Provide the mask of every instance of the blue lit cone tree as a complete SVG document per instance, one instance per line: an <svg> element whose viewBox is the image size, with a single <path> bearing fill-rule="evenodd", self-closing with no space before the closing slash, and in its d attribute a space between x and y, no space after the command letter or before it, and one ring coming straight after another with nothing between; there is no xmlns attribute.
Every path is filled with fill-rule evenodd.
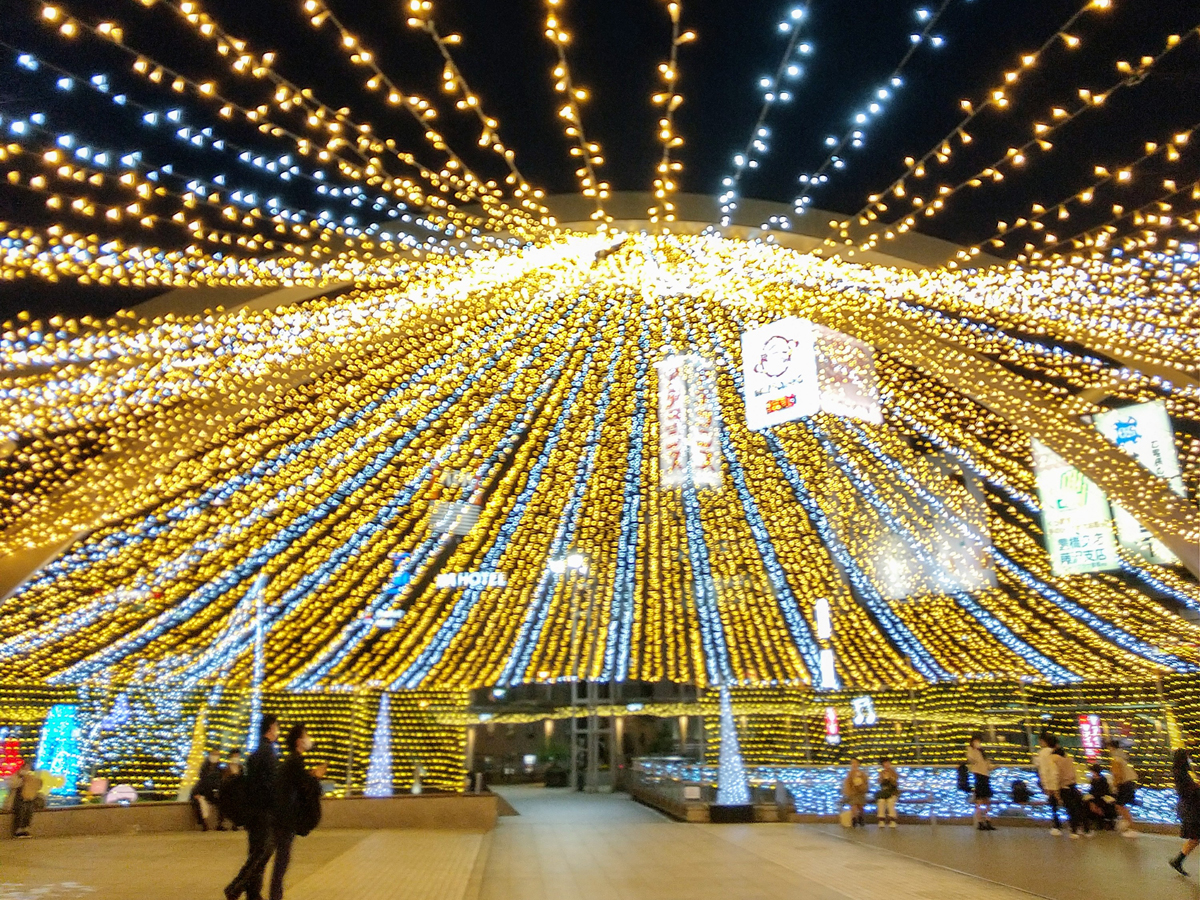
<svg viewBox="0 0 1200 900"><path fill-rule="evenodd" d="M368 768L364 795L368 797L387 797L393 795L393 783L389 704L389 695L385 692L382 696L377 716Z"/></svg>
<svg viewBox="0 0 1200 900"><path fill-rule="evenodd" d="M710 809L710 817L713 822L744 822L753 821L753 812L747 775L739 744L732 708L730 692L728 686L720 686L720 747L718 771L718 788L716 802Z"/></svg>

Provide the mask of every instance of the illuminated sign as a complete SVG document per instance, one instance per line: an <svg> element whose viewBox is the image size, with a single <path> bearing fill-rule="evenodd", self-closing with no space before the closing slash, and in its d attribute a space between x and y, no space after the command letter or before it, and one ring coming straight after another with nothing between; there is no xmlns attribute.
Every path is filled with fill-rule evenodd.
<svg viewBox="0 0 1200 900"><path fill-rule="evenodd" d="M670 355L657 364L659 397L660 486L665 489L679 488L689 483L699 489L720 489L722 482L719 405L712 362L696 355Z"/></svg>
<svg viewBox="0 0 1200 900"><path fill-rule="evenodd" d="M751 430L760 430L816 414L820 409L817 363L813 324L807 320L789 317L764 326L747 330L741 337L742 363L747 425Z"/></svg>
<svg viewBox="0 0 1200 900"><path fill-rule="evenodd" d="M838 715L836 708L830 706L825 709L825 739L827 744L832 745L838 745L841 741L839 729Z"/></svg>
<svg viewBox="0 0 1200 900"><path fill-rule="evenodd" d="M1103 739L1101 718L1094 714L1079 714L1078 721L1082 747L1088 760L1093 762L1100 756L1103 746Z"/></svg>
<svg viewBox="0 0 1200 900"><path fill-rule="evenodd" d="M821 410L835 415L858 419L875 424L883 424L882 406L874 365L873 350L869 345L844 333L819 325L814 326L820 405Z"/></svg>
<svg viewBox="0 0 1200 900"><path fill-rule="evenodd" d="M80 768L80 744L81 732L76 720L77 706L69 704L54 704L50 709L42 731L34 769L46 771L63 779L63 784L53 789L54 794L74 796L76 792L76 783Z"/></svg>
<svg viewBox="0 0 1200 900"><path fill-rule="evenodd" d="M829 648L823 648L820 652L820 689L825 690L833 690L837 688L837 680L836 676L834 651Z"/></svg>
<svg viewBox="0 0 1200 900"><path fill-rule="evenodd" d="M821 598L816 601L814 609L817 631L817 637L821 640L827 640L831 639L833 630L830 604L828 598Z"/></svg>
<svg viewBox="0 0 1200 900"><path fill-rule="evenodd" d="M874 726L877 722L877 713L871 696L867 695L853 698L851 702L853 713L853 724L857 727Z"/></svg>
<svg viewBox="0 0 1200 900"><path fill-rule="evenodd" d="M502 588L507 586L507 576L501 572L490 571L486 572L441 573L436 577L436 587L440 589L482 588Z"/></svg>
<svg viewBox="0 0 1200 900"><path fill-rule="evenodd" d="M1037 487L1043 513L1043 530L1054 576L1118 569L1120 564L1108 501L1098 486L1044 445L1034 439L1033 456Z"/></svg>
<svg viewBox="0 0 1200 900"><path fill-rule="evenodd" d="M1096 428L1116 447L1135 459L1155 476L1166 480L1174 494L1186 497L1186 491L1176 450L1172 425L1164 401L1154 401L1098 414L1093 418ZM1114 504L1112 510L1120 545L1151 562L1166 565L1178 564L1178 558L1123 508Z"/></svg>

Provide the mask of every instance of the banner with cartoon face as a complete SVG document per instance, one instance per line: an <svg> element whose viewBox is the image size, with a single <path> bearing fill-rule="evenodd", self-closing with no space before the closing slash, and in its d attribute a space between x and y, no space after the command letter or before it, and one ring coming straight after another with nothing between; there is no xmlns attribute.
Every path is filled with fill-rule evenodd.
<svg viewBox="0 0 1200 900"><path fill-rule="evenodd" d="M754 431L817 414L821 407L814 330L810 321L793 316L743 332L741 343L747 426Z"/></svg>

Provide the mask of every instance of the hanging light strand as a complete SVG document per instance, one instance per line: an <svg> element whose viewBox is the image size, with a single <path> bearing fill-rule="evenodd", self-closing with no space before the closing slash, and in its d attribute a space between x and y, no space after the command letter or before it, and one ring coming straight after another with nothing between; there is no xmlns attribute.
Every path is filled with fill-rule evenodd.
<svg viewBox="0 0 1200 900"><path fill-rule="evenodd" d="M484 112L478 94L472 90L452 56L450 47L461 43L461 35L455 34L441 35L432 14L432 4L427 0L409 0L407 25L423 30L434 42L443 58L443 86L447 93L460 95L455 105L459 110L473 112L481 124L481 133L477 142L480 147L489 147L503 159L509 172L505 179L522 205L532 213L548 217L549 209L537 202L545 196L544 190L532 187L517 167L515 151L505 145L499 137L499 122Z"/></svg>
<svg viewBox="0 0 1200 900"><path fill-rule="evenodd" d="M301 88L274 69L275 53L266 53L257 57L247 52L247 43L229 34L210 16L202 12L196 0L157 0L165 5L196 30L201 38L216 41L218 52L232 59L231 68L235 73L267 80L276 87L274 99L276 106L285 111L294 106L309 113L306 120L310 127L328 132L327 150L345 146L360 157L368 170L382 170L378 159L368 154L388 154L408 164L404 156L396 152L391 142L379 138L373 125L354 121L346 109L334 109L319 101L311 89ZM429 101L416 96L408 97L389 81L388 103L402 105L421 127L423 139L434 149L446 156L447 160L438 178L455 186L462 202L480 201L488 218L512 219L512 209L494 198L481 180L428 122L437 115ZM379 78L382 74L371 52L360 46L357 38L336 21L343 49L351 52L352 63L371 67ZM314 27L320 27L321 4L316 0L306 0L306 11L311 4L316 15L309 18ZM327 20L335 23L331 13ZM440 182L433 185L441 190Z"/></svg>
<svg viewBox="0 0 1200 900"><path fill-rule="evenodd" d="M848 229L850 222L856 219L864 226L878 218L879 206L883 198L902 188L909 176L925 169L932 159L944 165L954 154L953 141L965 145L973 141L966 129L985 109L1006 110L1011 104L1009 94L1038 63L1049 50L1060 42L1070 50L1080 47L1081 39L1070 31L1088 11L1109 11L1116 0L1085 0L1084 4L1071 16L1035 51L1021 55L1019 67L1005 72L1002 81L990 91L983 102L959 101L966 115L940 140L919 159L910 157L905 159L905 172L883 191L868 197L867 202L856 214L844 220L832 220L830 226L841 231ZM830 246L835 243L831 238L824 242Z"/></svg>
<svg viewBox="0 0 1200 900"><path fill-rule="evenodd" d="M1072 204L1090 205L1098 191L1109 184L1124 185L1133 183L1136 170L1153 159L1161 159L1169 163L1176 163L1182 158L1181 149L1189 143L1197 125L1178 133L1164 143L1147 142L1143 154L1136 159L1120 167L1095 165L1094 173L1099 178L1082 190L1051 206L1034 203L1028 215L1021 216L1012 223L1000 221L993 235L971 247L957 251L956 258L961 261L967 261L980 253L985 243L997 249L1005 247L1015 232L1028 228L1041 233L1042 245L1058 244L1058 236L1046 230L1045 222L1049 217L1061 222L1070 219ZM1174 179L1165 179L1164 188L1174 190L1176 186ZM1123 214L1123 206L1114 205L1114 213ZM1024 249L1030 253L1036 245L1027 242Z"/></svg>
<svg viewBox="0 0 1200 900"><path fill-rule="evenodd" d="M1200 202L1200 180L1196 180L1132 210L1127 210L1114 206L1114 214L1103 223L1060 240L1058 244L1065 246L1069 244L1072 250L1049 255L1034 253L1018 255L1018 261L1040 264L1059 263L1070 257L1073 262L1082 263L1082 258L1077 255L1078 251L1090 249L1097 253L1108 252L1120 232L1119 223L1128 222L1139 228L1143 226L1168 227L1177 224L1193 233L1200 229L1200 212L1194 210L1179 216L1172 215L1175 204L1180 198ZM1157 233L1154 229L1145 229L1136 240L1153 244L1152 235Z"/></svg>
<svg viewBox="0 0 1200 900"><path fill-rule="evenodd" d="M595 209L591 216L593 220L612 221L604 209L604 202L610 197L610 184L600 180L594 169L605 162L600 144L587 139L579 106L589 98L589 91L574 83L565 49L573 38L563 25L561 9L564 0L545 0L547 11L544 34L557 51L558 63L552 70L555 91L563 96L563 103L558 112L558 117L563 121L564 133L573 143L569 153L580 165L575 171L583 197L593 200Z"/></svg>
<svg viewBox="0 0 1200 900"><path fill-rule="evenodd" d="M1047 117L1050 122L1035 121L1032 128L1033 136L1019 147L1009 147L1002 156L975 174L954 185L940 185L930 199L913 194L909 201L919 212L910 213L884 232L874 232L858 245L859 252L874 249L881 239L890 241L916 227L918 215L931 219L944 209L949 198L968 188L977 189L989 182L996 183L1004 180L1004 168L1023 168L1035 151L1048 152L1054 147L1049 139L1068 124L1091 110L1103 107L1110 96L1121 89L1140 84L1158 63L1186 40L1200 33L1200 26L1184 35L1170 35L1165 42L1164 49L1155 57L1143 57L1136 67L1122 60L1115 65L1119 72L1130 73L1100 92L1079 89L1080 102L1069 108L1057 106L1051 108ZM907 197L907 191L901 186L892 192L899 198ZM923 178L927 173L923 167L914 171L914 177ZM844 229L840 234L850 245L849 231ZM876 208L886 212L887 203L879 203Z"/></svg>
<svg viewBox="0 0 1200 900"><path fill-rule="evenodd" d="M911 34L907 51L880 88L876 89L865 109L853 114L853 125L840 138L831 135L825 139L825 146L832 148L827 157L815 171L800 175L798 181L804 187L793 203L796 215L803 215L811 201L813 191L828 181L830 169L841 170L847 165L843 155L848 145L857 150L865 144L865 129L873 117L882 113L885 105L904 84L903 72L919 48L926 46L942 47L944 39L932 33L953 0L944 0L935 11L920 7L916 12L917 21L925 23L921 31Z"/></svg>
<svg viewBox="0 0 1200 900"><path fill-rule="evenodd" d="M676 221L676 210L672 197L677 192L682 163L672 159L672 151L684 145L683 138L676 134L674 126L675 113L684 100L678 90L678 50L681 45L695 40L695 31L680 31L680 21L682 9L680 0L665 0L665 6L671 21L671 41L669 59L657 67L663 88L651 96L652 103L662 109L658 124L657 138L663 147L653 183L655 204L648 211L649 221L653 224Z"/></svg>
<svg viewBox="0 0 1200 900"><path fill-rule="evenodd" d="M742 151L733 157L734 171L722 180L723 192L718 196L723 225L729 225L739 200L738 188L746 170L758 168L760 158L768 152L770 132L765 123L776 103L789 103L793 96L791 90L782 86L803 77L803 68L798 58L807 55L812 51L811 43L800 43L801 27L807 15L807 6L792 8L778 24L778 30L790 36L774 75L760 78L758 84L764 93L758 116Z"/></svg>
<svg viewBox="0 0 1200 900"><path fill-rule="evenodd" d="M288 138L303 157L315 156L320 162L336 164L343 175L356 181L378 185L413 206L431 208L430 216L444 226L460 229L483 226L485 218L465 215L453 204L439 196L440 177L409 155L406 161L436 188L427 194L410 180L383 176L366 165L356 165L345 160L335 151L343 144L362 157L357 148L345 141L329 149L268 119L269 107L264 104L251 110L222 95L212 81L198 82L124 45L122 30L105 22L94 26L69 16L58 7L43 7L43 20L56 25L63 36L72 39L84 31L111 43L133 59L132 70L157 86L166 82L175 93L192 95L207 101L220 103L219 116L228 120L238 113L265 135L277 138Z"/></svg>

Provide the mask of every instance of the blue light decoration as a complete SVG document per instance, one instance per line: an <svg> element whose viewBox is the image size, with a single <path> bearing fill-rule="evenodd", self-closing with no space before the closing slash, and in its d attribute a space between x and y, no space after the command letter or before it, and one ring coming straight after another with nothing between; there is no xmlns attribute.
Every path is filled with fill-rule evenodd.
<svg viewBox="0 0 1200 900"><path fill-rule="evenodd" d="M390 696L386 692L382 695L377 716L364 791L366 797L388 797L393 795L393 783L390 722Z"/></svg>
<svg viewBox="0 0 1200 900"><path fill-rule="evenodd" d="M844 155L847 148L860 149L865 145L866 136L864 128L884 112L887 103L904 84L903 71L920 46L928 44L936 48L942 47L945 41L942 36L933 34L933 30L952 0L944 0L935 11L922 7L913 12L917 22L923 24L922 30L911 34L907 51L883 84L872 92L865 106L851 114L851 127L840 136L829 135L823 143L830 150L825 160L814 171L797 176L802 191L793 201L795 215L803 215L810 204L813 190L829 181L829 169L840 171L848 165Z"/></svg>
<svg viewBox="0 0 1200 900"><path fill-rule="evenodd" d="M793 7L778 24L778 33L791 35L773 76L761 76L756 84L763 93L763 102L744 149L733 157L734 172L722 180L723 191L718 198L722 215L721 225L730 225L739 198L738 185L746 169L757 169L761 159L769 150L770 129L765 124L775 104L790 102L794 96L788 84L802 77L805 70L800 60L812 52L812 44L799 40L802 23L807 15L807 7Z"/></svg>
<svg viewBox="0 0 1200 900"><path fill-rule="evenodd" d="M43 727L36 757L35 769L63 777L63 784L52 789L51 793L60 796L75 796L80 769L80 742L81 732L77 720L78 707L73 704L56 704L51 707L46 721Z"/></svg>
<svg viewBox="0 0 1200 900"><path fill-rule="evenodd" d="M716 806L745 806L751 803L748 778L741 752L732 711L730 688L723 684L720 688L720 746L717 779L718 788L716 802Z"/></svg>

